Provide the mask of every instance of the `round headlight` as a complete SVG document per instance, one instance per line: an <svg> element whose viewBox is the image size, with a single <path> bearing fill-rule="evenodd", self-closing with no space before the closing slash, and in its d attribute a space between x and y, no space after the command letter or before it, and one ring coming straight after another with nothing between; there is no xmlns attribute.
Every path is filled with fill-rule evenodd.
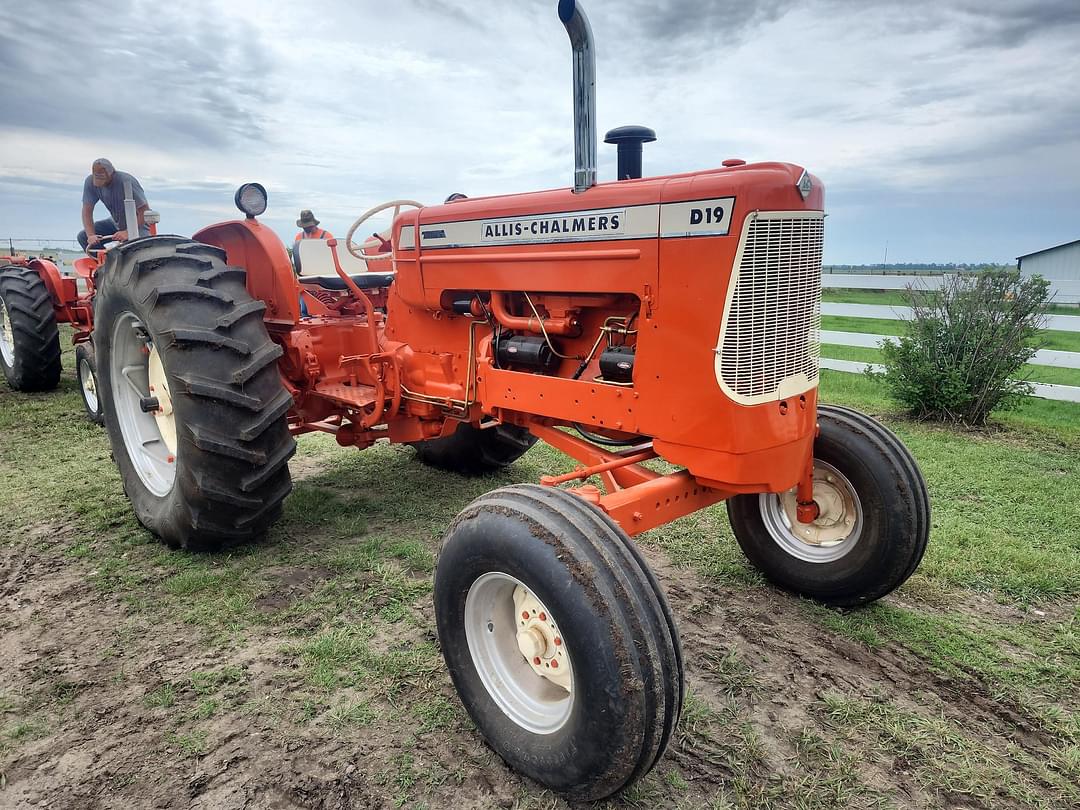
<svg viewBox="0 0 1080 810"><path fill-rule="evenodd" d="M267 207L267 193L264 187L258 183L245 183L239 187L234 197L234 201L239 210L249 217L254 217L263 214Z"/></svg>

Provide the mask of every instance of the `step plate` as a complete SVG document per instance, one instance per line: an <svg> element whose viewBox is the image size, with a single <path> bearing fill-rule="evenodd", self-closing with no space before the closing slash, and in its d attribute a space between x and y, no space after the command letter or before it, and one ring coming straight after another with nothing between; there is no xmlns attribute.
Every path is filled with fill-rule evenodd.
<svg viewBox="0 0 1080 810"><path fill-rule="evenodd" d="M323 383L315 386L315 394L354 409L363 409L373 404L376 398L375 393L376 389L372 386L362 385L354 386L338 383Z"/></svg>

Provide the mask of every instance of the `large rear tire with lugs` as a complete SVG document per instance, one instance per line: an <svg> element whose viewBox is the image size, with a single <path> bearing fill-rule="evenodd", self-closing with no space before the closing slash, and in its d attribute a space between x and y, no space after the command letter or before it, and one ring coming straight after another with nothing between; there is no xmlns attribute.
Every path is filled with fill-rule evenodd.
<svg viewBox="0 0 1080 810"><path fill-rule="evenodd" d="M418 459L426 465L440 469L465 475L478 475L498 470L514 462L528 451L538 439L525 429L514 425L503 424L482 428L464 422L449 436L413 443Z"/></svg>
<svg viewBox="0 0 1080 810"><path fill-rule="evenodd" d="M9 385L16 391L33 392L52 390L57 386L61 375L61 352L51 293L37 271L29 267L11 265L0 268L0 366Z"/></svg>
<svg viewBox="0 0 1080 810"><path fill-rule="evenodd" d="M94 343L97 355L98 385L111 446L126 492L141 523L172 547L206 550L260 538L278 517L292 486L287 462L296 448L285 418L292 401L282 382L276 363L282 349L270 340L261 316L266 306L248 295L244 269L227 266L223 250L178 237L154 237L134 241L113 250L97 276Z"/></svg>
<svg viewBox="0 0 1080 810"><path fill-rule="evenodd" d="M662 591L629 537L602 511L570 492L533 485L516 485L495 490L473 501L455 520L444 539L435 576L435 615L442 653L465 708L489 744L514 769L573 800L599 800L618 792L648 773L664 753L680 714L683 697L683 663L676 627Z"/></svg>
<svg viewBox="0 0 1080 810"><path fill-rule="evenodd" d="M770 580L795 592L835 606L854 606L881 598L909 579L925 553L930 529L930 504L926 484L911 453L888 428L866 415L844 407L818 406L819 433L814 444L814 499L821 513L813 523L799 523L794 488L786 493L736 496L728 501L728 515L735 537L748 559Z"/></svg>

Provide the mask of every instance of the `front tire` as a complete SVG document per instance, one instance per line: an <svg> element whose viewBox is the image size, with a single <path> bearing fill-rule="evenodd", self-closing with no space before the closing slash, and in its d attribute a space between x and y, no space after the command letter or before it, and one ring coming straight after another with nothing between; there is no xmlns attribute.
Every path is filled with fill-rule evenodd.
<svg viewBox="0 0 1080 810"><path fill-rule="evenodd" d="M771 581L790 590L834 606L853 606L879 599L907 581L922 559L929 537L930 507L926 484L913 457L899 439L881 423L852 409L833 406L818 406L820 432L814 444L815 472L815 499L822 513L812 525L797 522L794 490L781 494L742 495L728 500L728 515L735 536L746 557Z"/></svg>
<svg viewBox="0 0 1080 810"><path fill-rule="evenodd" d="M598 800L614 794L648 773L664 752L680 713L683 694L683 666L677 631L662 592L627 535L602 512L571 493L534 485L518 485L498 489L477 499L460 514L446 534L435 576L435 612L442 652L462 702L487 742L514 769L573 800Z"/></svg>
<svg viewBox="0 0 1080 810"><path fill-rule="evenodd" d="M500 424L483 429L463 422L452 435L414 443L418 459L426 465L447 471L473 476L496 471L514 462L528 451L538 441L528 430L514 425Z"/></svg>
<svg viewBox="0 0 1080 810"><path fill-rule="evenodd" d="M0 268L0 365L11 389L23 392L35 392L53 390L57 385L61 375L61 349L51 294L38 272L30 267L12 265Z"/></svg>
<svg viewBox="0 0 1080 810"><path fill-rule="evenodd" d="M222 250L177 237L152 237L114 248L98 276L94 344L97 352L99 389L111 446L126 492L141 523L170 546L206 550L260 538L280 515L284 499L292 488L287 462L296 448L285 417L293 401L281 381L276 363L282 351L269 337L261 316L266 306L248 295L244 269L226 266Z"/></svg>
<svg viewBox="0 0 1080 810"><path fill-rule="evenodd" d="M98 386L96 358L92 343L81 343L76 347L75 354L76 374L81 398L88 417L93 424L104 425L104 420Z"/></svg>

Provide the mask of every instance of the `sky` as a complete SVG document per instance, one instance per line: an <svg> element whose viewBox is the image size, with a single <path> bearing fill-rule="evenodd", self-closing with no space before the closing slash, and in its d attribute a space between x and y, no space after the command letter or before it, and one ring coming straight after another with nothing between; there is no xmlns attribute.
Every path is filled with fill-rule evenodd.
<svg viewBox="0 0 1080 810"><path fill-rule="evenodd" d="M190 234L203 225L236 216L232 193L241 182L259 180L270 192L266 222L291 240L299 208L309 208L340 238L363 210L394 197L437 203L455 190L477 197L568 186L573 167L570 53L554 0L321 0L187 0L175 3L111 0L22 3L0 0L0 238L73 238L78 229L82 182L99 155L139 177L167 232ZM1019 255L1080 237L1080 0L740 0L583 0L596 38L599 129L637 122L657 130L658 141L645 147L646 176L713 168L727 158L786 161L808 167L826 186L826 263L862 263L891 262L1010 262ZM614 179L615 150L600 142L599 177Z"/></svg>

